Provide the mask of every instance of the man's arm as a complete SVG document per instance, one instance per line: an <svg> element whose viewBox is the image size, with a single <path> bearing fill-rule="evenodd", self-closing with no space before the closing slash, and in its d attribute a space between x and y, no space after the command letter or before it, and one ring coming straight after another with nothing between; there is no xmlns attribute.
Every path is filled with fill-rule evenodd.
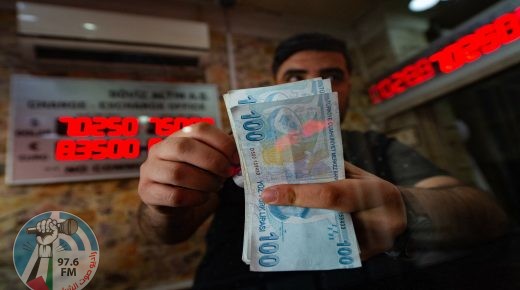
<svg viewBox="0 0 520 290"><path fill-rule="evenodd" d="M476 188L469 186L450 176L434 176L416 183L414 187L399 187L408 211L408 226L414 247L424 248L437 247L451 247L466 246L479 243L496 238L506 231L508 222L507 216L491 195ZM432 222L426 227L420 225L416 227L413 226L418 221L409 219L419 219L423 217Z"/></svg>
<svg viewBox="0 0 520 290"><path fill-rule="evenodd" d="M466 186L458 186L459 182L450 177L438 176L418 182L416 186L437 188L427 188L413 187L402 190L391 183L361 169L345 161L346 174L347 178L333 182L317 184L288 184L271 186L265 189L262 196L265 202L269 204L298 206L330 209L351 213L361 251L361 256L364 260L391 249L396 239L411 228L412 234L417 228L408 217L407 210L412 209L419 215L424 213L430 218L432 226L419 227L421 233L419 241L424 242L423 246L435 244L457 247L492 239L504 232L506 220L504 213L496 203L483 192Z"/></svg>

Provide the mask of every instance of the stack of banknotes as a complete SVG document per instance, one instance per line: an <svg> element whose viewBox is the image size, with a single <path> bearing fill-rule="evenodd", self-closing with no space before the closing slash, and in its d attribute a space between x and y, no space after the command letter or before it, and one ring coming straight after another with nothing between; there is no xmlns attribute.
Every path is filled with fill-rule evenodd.
<svg viewBox="0 0 520 290"><path fill-rule="evenodd" d="M317 78L272 86L229 91L224 98L233 133L240 157L245 194L245 213L244 238L242 259L254 271L322 270L361 267L359 250L350 214L324 209L269 205L264 203L261 197L264 189L275 184L297 184L330 182L345 178L337 94L331 90L330 80Z"/></svg>

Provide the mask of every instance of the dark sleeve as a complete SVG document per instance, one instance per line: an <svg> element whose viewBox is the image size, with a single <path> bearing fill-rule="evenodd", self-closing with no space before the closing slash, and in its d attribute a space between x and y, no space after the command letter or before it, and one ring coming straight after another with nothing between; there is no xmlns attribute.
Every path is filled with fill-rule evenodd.
<svg viewBox="0 0 520 290"><path fill-rule="evenodd" d="M380 133L373 131L364 132L348 131L342 132L345 159L357 166L397 185L406 186L411 186L420 181L426 178L439 175L447 175L447 173L439 168L415 150L401 143L394 138L390 138Z"/></svg>
<svg viewBox="0 0 520 290"><path fill-rule="evenodd" d="M448 175L448 173L438 167L418 152L411 148L401 143L394 138L388 138L388 145L386 151L386 156L387 162L396 185L411 186L426 178L439 175Z"/></svg>

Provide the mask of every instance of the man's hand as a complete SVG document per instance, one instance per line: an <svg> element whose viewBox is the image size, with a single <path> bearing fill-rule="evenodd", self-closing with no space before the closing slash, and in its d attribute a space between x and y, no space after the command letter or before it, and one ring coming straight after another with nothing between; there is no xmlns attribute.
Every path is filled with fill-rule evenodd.
<svg viewBox="0 0 520 290"><path fill-rule="evenodd" d="M141 165L139 187L139 194L143 202L148 205L159 208L163 207L188 207L200 205L207 201L210 193L216 192L222 187L224 180L232 175L234 166L239 165L239 158L233 138L214 126L204 123L199 123L180 130L152 147L145 162Z"/></svg>
<svg viewBox="0 0 520 290"><path fill-rule="evenodd" d="M204 123L199 123L191 126L186 127L153 146L148 154L147 160L141 166L138 192L146 210L147 220L140 216L142 227L154 227L158 233L169 228L175 227L178 232L186 230L186 235L195 228L209 215L208 211L214 210L216 197L215 193L220 190L226 178L232 176L236 167L240 162L236 146L232 137L214 126ZM176 215L168 221L166 215ZM172 226L172 219L176 219L176 224Z"/></svg>
<svg viewBox="0 0 520 290"><path fill-rule="evenodd" d="M266 203L277 205L290 205L294 206L329 209L351 213L353 218L354 226L361 251L361 258L364 260L390 249L393 245L395 238L405 230L407 225L405 207L399 189L394 185L345 161L346 179L333 182L317 184L277 185L265 189L262 197Z"/></svg>

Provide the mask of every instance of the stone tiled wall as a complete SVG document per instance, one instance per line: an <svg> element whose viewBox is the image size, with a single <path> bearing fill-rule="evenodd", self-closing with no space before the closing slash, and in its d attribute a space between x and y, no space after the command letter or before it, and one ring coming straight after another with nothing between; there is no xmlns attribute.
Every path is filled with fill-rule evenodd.
<svg viewBox="0 0 520 290"><path fill-rule="evenodd" d="M273 84L270 67L272 55L274 51L277 41L272 39L268 39L239 35L234 35L233 40L236 66L237 84L238 88L244 88L264 86ZM211 53L208 59L208 64L205 70L206 82L217 84L219 92L222 95L231 89L229 74L225 35L221 33L213 33L211 36ZM226 130L230 128L224 102L220 102L221 110L223 117L223 126Z"/></svg>

